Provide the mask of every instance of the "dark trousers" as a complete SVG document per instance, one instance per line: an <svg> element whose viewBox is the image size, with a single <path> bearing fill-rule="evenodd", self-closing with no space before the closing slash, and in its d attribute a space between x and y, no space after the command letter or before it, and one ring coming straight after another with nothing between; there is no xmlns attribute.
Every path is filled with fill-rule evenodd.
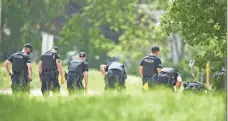
<svg viewBox="0 0 228 121"><path fill-rule="evenodd" d="M145 77L147 76L143 77L142 81L143 79L143 85L146 83L148 83L148 87L151 87L155 78L156 77L150 76Z"/></svg>
<svg viewBox="0 0 228 121"><path fill-rule="evenodd" d="M165 74L159 74L157 75L156 75L152 77L143 77L143 85L147 82L148 82L148 86L149 90L155 89L155 88L163 86L161 87L172 87L173 85L173 79L171 79L171 77L169 75Z"/></svg>
<svg viewBox="0 0 228 121"><path fill-rule="evenodd" d="M84 91L84 87L82 82L83 78L82 74L78 73L73 73L69 72L68 74L67 81L67 87L69 95L76 94L76 92L82 92Z"/></svg>
<svg viewBox="0 0 228 121"><path fill-rule="evenodd" d="M105 79L105 90L113 90L117 89L119 91L124 90L126 88L125 83L125 77L123 72L119 70L108 70L110 71L106 74Z"/></svg>
<svg viewBox="0 0 228 121"><path fill-rule="evenodd" d="M11 74L12 86L11 84L12 92L13 94L18 93L22 93L20 92L28 94L30 93L30 81L28 77L28 74L26 73L20 73L14 72L12 76Z"/></svg>
<svg viewBox="0 0 228 121"><path fill-rule="evenodd" d="M44 72L42 73L42 77L41 81L42 79L41 89L42 93L44 96L48 96L51 90L55 96L55 94L60 94L60 85L58 79L58 74L53 72Z"/></svg>

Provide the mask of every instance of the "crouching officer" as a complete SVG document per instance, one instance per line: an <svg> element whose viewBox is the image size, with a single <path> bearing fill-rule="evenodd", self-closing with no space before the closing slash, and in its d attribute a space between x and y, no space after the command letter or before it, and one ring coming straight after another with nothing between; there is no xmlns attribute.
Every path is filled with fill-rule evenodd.
<svg viewBox="0 0 228 121"><path fill-rule="evenodd" d="M23 49L21 52L17 52L13 54L5 61L3 65L7 73L11 76L12 84L11 86L12 90L13 93L18 92L24 92L28 94L30 93L30 81L32 81L32 71L31 60L29 55L32 51L32 45L28 43L26 44L25 44ZM12 62L12 74L9 70L9 67L8 67Z"/></svg>
<svg viewBox="0 0 228 121"><path fill-rule="evenodd" d="M73 58L75 59L71 61L68 67L68 72L67 76L68 74L67 81L67 87L69 95L76 94L77 91L81 92L85 91L87 94L88 84L88 63L84 60L86 60L86 53L84 52L80 52L79 54L79 58ZM82 81L84 77L85 83L85 89L82 82Z"/></svg>
<svg viewBox="0 0 228 121"><path fill-rule="evenodd" d="M59 94L60 92L60 85L58 80L58 76L60 73L61 81L62 85L65 81L64 78L63 68L60 62L59 50L57 46L53 47L53 48L46 52L41 55L41 60L38 66L38 70L41 76L41 89L42 93L44 96L48 96L51 90L53 93L54 94Z"/></svg>
<svg viewBox="0 0 228 121"><path fill-rule="evenodd" d="M105 77L105 90L109 89L110 90L118 89L116 90L120 91L126 88L125 83L126 78L127 80L127 75L123 64L118 62L112 62L107 65L103 65L105 64L100 65L100 70Z"/></svg>
<svg viewBox="0 0 228 121"><path fill-rule="evenodd" d="M151 49L151 55L145 56L142 60L139 67L139 72L142 77L143 83L143 87L149 88L150 89L152 85L152 82L158 73L161 71L162 65L160 58L157 57L159 53L160 50L158 46L153 46Z"/></svg>
<svg viewBox="0 0 228 121"><path fill-rule="evenodd" d="M182 84L182 80L181 76L176 69L167 67L168 68L165 68L161 69L161 71L153 81L153 84L151 84L155 86L158 85L162 85L168 87L176 87L173 89L178 89L180 88Z"/></svg>

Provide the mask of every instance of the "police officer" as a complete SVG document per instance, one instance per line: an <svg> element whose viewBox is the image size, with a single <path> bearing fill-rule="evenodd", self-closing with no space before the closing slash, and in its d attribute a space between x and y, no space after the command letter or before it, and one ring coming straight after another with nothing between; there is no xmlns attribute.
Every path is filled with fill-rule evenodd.
<svg viewBox="0 0 228 121"><path fill-rule="evenodd" d="M160 73L156 76L158 77L154 79L152 83L152 87L154 85L163 85L167 87L176 87L173 89L178 89L180 88L182 84L182 80L181 76L177 70L173 68L169 67L167 67L162 69L161 69Z"/></svg>
<svg viewBox="0 0 228 121"><path fill-rule="evenodd" d="M103 65L105 64L100 65L100 69L101 73L105 76L105 90L110 89L112 90L117 89L119 91L120 91L126 88L125 83L126 78L127 80L127 75L123 64L118 62L112 62L107 65Z"/></svg>
<svg viewBox="0 0 228 121"><path fill-rule="evenodd" d="M3 65L7 73L11 76L12 84L11 86L12 90L13 93L18 92L25 92L29 94L30 90L30 81L32 81L32 69L30 56L29 56L32 51L32 45L28 43L26 44L25 44L23 49L21 52L17 52L13 54L5 61ZM9 67L8 67L12 62L12 74L9 70Z"/></svg>
<svg viewBox="0 0 228 121"><path fill-rule="evenodd" d="M69 95L75 94L75 92L80 91L84 91L84 87L82 81L84 77L85 83L85 91L87 91L88 87L88 63L86 61L86 53L84 52L80 52L78 58L74 58L70 63L68 67L68 72L67 83L67 87Z"/></svg>
<svg viewBox="0 0 228 121"><path fill-rule="evenodd" d="M161 71L162 65L160 58L157 57L159 53L160 50L158 46L153 46L151 49L152 54L144 57L141 62L139 68L139 72L142 77L143 83L143 85L148 84L149 89L152 85L152 82L155 77L156 79L156 75Z"/></svg>
<svg viewBox="0 0 228 121"><path fill-rule="evenodd" d="M60 73L61 80L61 84L63 84L65 80L64 79L63 67L62 66L60 62L59 50L58 47L54 46L54 47L41 55L41 59L39 64L38 66L38 70L41 75L41 89L42 93L44 96L48 96L50 91L52 91L54 95L55 94L59 94L60 92L60 85L58 80L58 76Z"/></svg>

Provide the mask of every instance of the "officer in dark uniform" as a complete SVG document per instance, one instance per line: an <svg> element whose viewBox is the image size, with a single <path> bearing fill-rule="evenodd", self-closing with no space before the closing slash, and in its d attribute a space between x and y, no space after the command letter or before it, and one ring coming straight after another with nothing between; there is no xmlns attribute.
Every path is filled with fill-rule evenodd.
<svg viewBox="0 0 228 121"><path fill-rule="evenodd" d="M162 85L168 87L176 87L177 89L181 87L182 83L182 79L181 76L177 70L173 68L167 67L160 70L162 71L156 76L158 77L154 79L152 83L152 87L154 84L155 86L158 85Z"/></svg>
<svg viewBox="0 0 228 121"><path fill-rule="evenodd" d="M151 49L152 55L145 56L142 60L139 67L139 72L143 79L142 78L143 82L143 87L146 84L148 84L148 88L150 88L152 86L152 82L155 77L156 79L156 76L160 71L162 67L162 64L160 58L157 57L159 53L160 50L158 46L153 46Z"/></svg>
<svg viewBox="0 0 228 121"><path fill-rule="evenodd" d="M79 58L75 58L75 59L71 61L68 67L68 72L67 83L67 87L69 95L75 94L75 92L80 91L84 91L84 88L86 92L88 88L88 63L84 60L86 60L86 53L84 52L80 52L79 54ZM82 82L82 81L84 77L85 83L85 89Z"/></svg>
<svg viewBox="0 0 228 121"><path fill-rule="evenodd" d="M30 92L30 81L32 81L32 71L31 60L29 55L32 51L32 45L28 43L26 44L25 44L23 49L21 52L17 52L13 54L5 61L3 65L7 73L11 76L12 84L11 86L12 90L13 93L18 92L25 92L29 94ZM9 67L8 67L12 62L12 74L9 70Z"/></svg>
<svg viewBox="0 0 228 121"><path fill-rule="evenodd" d="M38 70L40 74L41 82L42 83L41 88L42 93L44 96L48 96L50 91L51 91L55 94L59 94L60 92L60 85L58 80L58 76L60 73L61 80L61 84L63 84L65 80L63 70L63 68L60 62L59 50L58 47L54 46L53 48L46 52L41 55L41 60L38 66Z"/></svg>
<svg viewBox="0 0 228 121"><path fill-rule="evenodd" d="M120 91L126 88L125 83L126 78L127 80L127 75L123 64L118 62L112 62L107 65L103 65L105 64L100 65L100 70L105 77L105 90L109 89L113 90L114 89L118 89L116 90Z"/></svg>

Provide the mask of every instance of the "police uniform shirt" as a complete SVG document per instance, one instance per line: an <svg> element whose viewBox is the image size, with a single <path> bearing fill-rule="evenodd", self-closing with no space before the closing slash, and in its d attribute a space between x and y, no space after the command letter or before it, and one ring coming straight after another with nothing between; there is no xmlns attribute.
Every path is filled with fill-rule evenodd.
<svg viewBox="0 0 228 121"><path fill-rule="evenodd" d="M141 66L145 66L145 63L154 63L154 67L147 67L149 68L153 68L151 73L153 74L152 77L154 74L158 74L157 68L162 68L162 63L160 59L160 58L157 57L152 55L148 55L150 56L146 56L141 60L140 65ZM154 62L149 62L152 61Z"/></svg>
<svg viewBox="0 0 228 121"><path fill-rule="evenodd" d="M82 65L82 71L83 73L87 71L88 73L88 63L87 62L83 60ZM72 60L69 65L68 68L69 70L69 66L70 67L72 62L76 60ZM77 59L76 61L78 61ZM81 59L80 61L82 61Z"/></svg>
<svg viewBox="0 0 228 121"><path fill-rule="evenodd" d="M120 63L116 62L112 62L108 64L107 65L105 69L105 70L107 73L109 69L117 69L123 71L124 71L125 74L125 72L124 65Z"/></svg>
<svg viewBox="0 0 228 121"><path fill-rule="evenodd" d="M173 80L178 80L178 81L182 80L180 75L176 69L167 67L165 69L164 67L161 71L161 73L164 72L164 73L168 73L175 79Z"/></svg>
<svg viewBox="0 0 228 121"><path fill-rule="evenodd" d="M54 65L57 70L57 66L56 61L58 59L60 59L60 55L54 50L50 50L52 51L48 51L46 52L41 55L41 60L43 60L45 56L52 56L54 61ZM44 61L42 65L42 66L46 67L44 63ZM49 65L52 63L48 64ZM43 67L43 69L44 69L44 68Z"/></svg>
<svg viewBox="0 0 228 121"><path fill-rule="evenodd" d="M13 54L8 58L8 62L9 60L13 65L14 66L15 65L15 66L16 70L24 70L25 73L28 73L28 70L27 63L31 63L31 59L29 55L23 52L18 52ZM19 59L23 59L24 61L23 65L16 65L15 64L17 63L15 62Z"/></svg>

